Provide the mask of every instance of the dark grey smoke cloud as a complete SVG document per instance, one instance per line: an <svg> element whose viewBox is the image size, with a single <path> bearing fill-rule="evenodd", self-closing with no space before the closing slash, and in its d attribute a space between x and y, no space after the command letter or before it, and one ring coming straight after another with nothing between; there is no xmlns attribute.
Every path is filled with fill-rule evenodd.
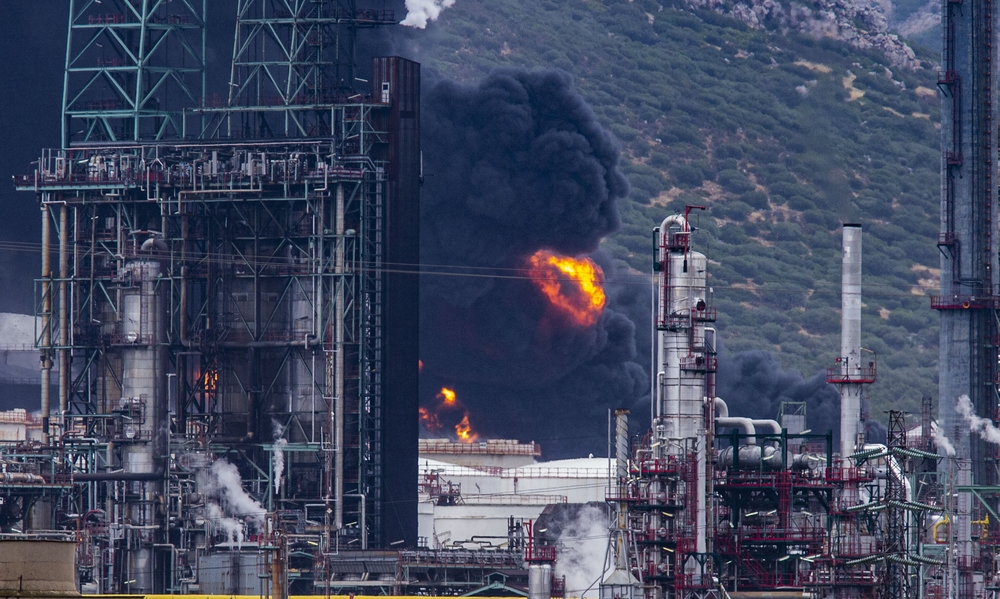
<svg viewBox="0 0 1000 599"><path fill-rule="evenodd" d="M504 70L492 74L475 87L447 81L432 82L426 90L423 106L423 147L427 179L421 199L421 259L425 272L421 287L421 356L425 366L421 391L426 401L443 385L453 386L472 413L473 424L489 435L541 441L549 458L601 451L605 445L607 408L636 406L646 391L646 372L636 360L635 325L626 314L636 303L628 291L615 288L616 268L606 256L596 257L606 269L609 305L594 327L575 327L555 317L533 282L523 278L526 258L541 248L572 256L595 252L601 239L621 226L616 202L628 193L628 183L618 169L619 145L602 129L564 71ZM461 276L437 275L445 270Z"/></svg>
<svg viewBox="0 0 1000 599"><path fill-rule="evenodd" d="M731 354L724 351L720 352L717 380L717 394L726 401L731 415L755 418L776 418L782 401L807 402L807 427L817 434L823 434L830 430L834 432L834 447L839 443L839 423L840 397L837 388L825 382L825 373L820 372L806 380L798 371L782 370L777 358L768 351L756 350Z"/></svg>

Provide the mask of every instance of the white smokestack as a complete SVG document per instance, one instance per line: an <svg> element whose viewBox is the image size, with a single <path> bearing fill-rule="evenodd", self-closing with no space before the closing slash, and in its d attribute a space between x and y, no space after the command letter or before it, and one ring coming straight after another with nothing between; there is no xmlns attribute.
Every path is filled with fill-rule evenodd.
<svg viewBox="0 0 1000 599"><path fill-rule="evenodd" d="M404 20L400 22L401 25L424 29L430 21L435 21L443 10L452 6L455 4L455 0L406 0L405 5L407 9L408 13Z"/></svg>
<svg viewBox="0 0 1000 599"><path fill-rule="evenodd" d="M842 293L841 374L842 380L861 378L861 279L862 233L861 226L857 224L844 224L843 229ZM858 383L842 383L841 390L840 452L843 459L854 453L861 422L861 398L863 385Z"/></svg>

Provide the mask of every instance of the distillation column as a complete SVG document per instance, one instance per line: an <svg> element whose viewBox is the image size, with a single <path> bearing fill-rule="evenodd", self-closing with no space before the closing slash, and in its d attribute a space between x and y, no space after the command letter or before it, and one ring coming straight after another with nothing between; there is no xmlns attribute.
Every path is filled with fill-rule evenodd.
<svg viewBox="0 0 1000 599"><path fill-rule="evenodd" d="M120 337L116 341L124 346L122 353L122 395L117 409L122 418L121 437L126 444L123 450L122 465L126 481L137 498L127 504L125 517L127 542L130 546L125 587L129 593L152 593L154 572L153 546L157 541L160 524L157 515L157 504L163 494L162 481L168 449L169 428L167 409L166 376L168 367L165 304L163 297L165 286L160 284L161 266L157 260L138 258L128 261L122 272ZM150 239L143 246L143 250L152 250L164 242Z"/></svg>
<svg viewBox="0 0 1000 599"><path fill-rule="evenodd" d="M695 540L687 552L701 554L709 553L709 461L710 443L708 414L713 411L714 390L708 383L715 371L715 350L706 342L708 315L706 300L706 283L707 261L704 255L690 249L691 230L686 216L675 215L665 218L659 230L659 275L657 317L657 385L653 410L653 457L658 460L677 459L678 463L693 463L694 469L685 479L683 489L688 498L685 526L694 530L677 530L681 537ZM683 561L679 548L674 558L675 574L698 578L702 573L691 562ZM650 514L650 529L657 530L666 525L659 509ZM651 490L655 494L670 491L656 486L670 486L670 482L658 481ZM659 563L665 556L656 551L652 557L658 568L667 568Z"/></svg>

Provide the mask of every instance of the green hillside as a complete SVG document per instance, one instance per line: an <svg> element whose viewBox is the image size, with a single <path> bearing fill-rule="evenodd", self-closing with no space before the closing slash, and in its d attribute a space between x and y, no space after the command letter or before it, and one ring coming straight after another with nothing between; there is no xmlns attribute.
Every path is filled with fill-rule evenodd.
<svg viewBox="0 0 1000 599"><path fill-rule="evenodd" d="M426 64L453 78L471 80L498 66L556 67L569 71L601 120L624 143L625 167L634 191L623 207L624 228L604 243L613 255L644 274L649 271L652 230L667 213L688 204L706 204L709 209L700 219L699 249L709 255L721 336L727 350L767 349L779 356L783 366L811 375L834 362L839 352L840 223L847 221L864 224L864 344L879 354L879 382L871 389L873 418L891 405L918 412L921 395L936 396L937 318L925 296L937 287L938 252L935 246L939 197L939 104L934 70L889 71L881 54L859 51L840 42L752 30L716 13L648 0L461 0L417 39Z"/></svg>

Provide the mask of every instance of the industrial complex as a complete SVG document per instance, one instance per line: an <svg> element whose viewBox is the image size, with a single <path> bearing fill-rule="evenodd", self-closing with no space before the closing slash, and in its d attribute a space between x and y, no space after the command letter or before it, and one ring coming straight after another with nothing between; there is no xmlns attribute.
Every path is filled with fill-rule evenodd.
<svg viewBox="0 0 1000 599"><path fill-rule="evenodd" d="M840 420L821 431L806 428L806 404L787 402L768 420L735 414L717 393L718 345L707 261L691 219L701 206L666 216L655 232L651 428L639 434L609 397L608 456L544 462L536 442L475 438L466 412L450 438L418 438L418 422L441 424L418 405L418 315L421 71L418 63L396 56L363 56L358 34L398 23L401 16L346 0L234 0L236 31L227 98L207 94L206 1L70 0L61 147L43 150L33 173L15 178L15 188L37 196L42 227L42 271L36 282L33 355L40 353L41 411L0 414L0 594L325 596L364 595L588 597L639 599L787 597L874 599L993 597L1000 589L1000 480L996 467L1000 435L1000 277L998 257L996 66L993 0L948 1L943 12L941 290L930 305L941 314L940 401L925 400L921 414L869 415L865 390L878 379L878 359L861 344L862 226L843 224L841 348L825 377L840 392ZM585 583L569 583L560 562L576 560L557 532L583 513L598 521L603 563L582 566ZM577 281L593 301L576 315L581 327L593 325L606 301L593 268ZM544 293L559 296L560 259L540 252L531 259L556 265ZM886 443L871 443L865 425L875 419L889 426ZM457 406L454 391L442 389L441 403ZM0 318L2 326L31 328L22 321Z"/></svg>

